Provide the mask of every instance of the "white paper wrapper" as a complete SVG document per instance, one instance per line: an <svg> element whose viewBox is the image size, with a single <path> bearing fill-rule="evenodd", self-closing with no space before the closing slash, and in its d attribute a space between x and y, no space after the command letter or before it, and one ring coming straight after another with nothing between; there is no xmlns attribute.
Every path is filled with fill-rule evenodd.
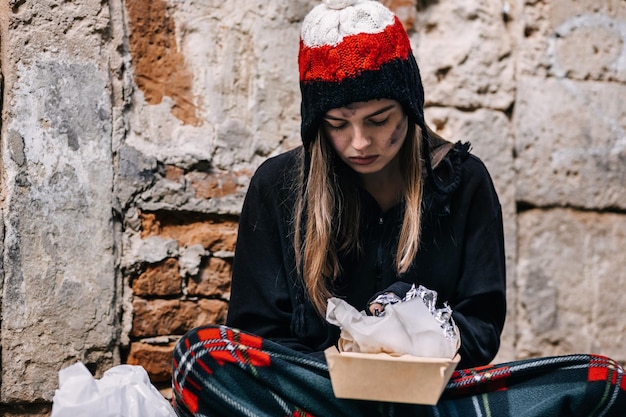
<svg viewBox="0 0 626 417"><path fill-rule="evenodd" d="M332 298L328 300L326 316L327 321L342 328L338 347L340 351L347 352L405 354L422 357L441 358L453 358L458 350L460 342L457 330L452 337L446 334L429 309L421 298L416 297L409 300L389 305L385 308L385 314L380 317L366 315L365 312L360 312L346 302L338 298Z"/></svg>

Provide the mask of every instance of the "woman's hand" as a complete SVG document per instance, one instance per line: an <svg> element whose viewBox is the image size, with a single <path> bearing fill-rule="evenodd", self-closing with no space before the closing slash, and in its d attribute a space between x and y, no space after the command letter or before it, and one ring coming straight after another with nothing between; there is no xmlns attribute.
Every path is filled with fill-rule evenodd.
<svg viewBox="0 0 626 417"><path fill-rule="evenodd" d="M371 303L369 306L369 311L370 315L379 316L384 310L384 306L380 303Z"/></svg>
<svg viewBox="0 0 626 417"><path fill-rule="evenodd" d="M398 295L393 292L385 292L375 297L368 305L368 314L376 316L382 316L386 305L390 304L394 304L401 301L401 299Z"/></svg>

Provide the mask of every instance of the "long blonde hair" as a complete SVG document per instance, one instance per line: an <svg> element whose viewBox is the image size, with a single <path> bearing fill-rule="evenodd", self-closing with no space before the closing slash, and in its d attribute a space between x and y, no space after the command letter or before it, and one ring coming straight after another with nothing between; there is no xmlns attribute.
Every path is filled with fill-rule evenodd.
<svg viewBox="0 0 626 417"><path fill-rule="evenodd" d="M311 144L308 151L303 150L294 219L294 244L296 265L305 285L309 299L319 314L324 317L328 298L333 295L333 283L340 274L339 251L360 251L359 232L360 212L356 173L338 161L334 152L320 127L316 138ZM400 169L403 177L402 198L405 204L404 217L399 237L395 262L398 275L407 271L414 259L418 250L420 238L424 169L423 165L421 131L414 123L409 123L407 136L400 150ZM310 164L305 163L308 157Z"/></svg>

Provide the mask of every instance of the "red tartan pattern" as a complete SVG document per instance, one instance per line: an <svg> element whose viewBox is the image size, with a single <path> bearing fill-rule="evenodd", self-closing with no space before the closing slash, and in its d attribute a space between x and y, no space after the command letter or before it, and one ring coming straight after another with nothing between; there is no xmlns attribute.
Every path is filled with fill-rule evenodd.
<svg viewBox="0 0 626 417"><path fill-rule="evenodd" d="M227 363L244 363L255 367L270 366L270 355L261 351L262 339L256 336L235 331L231 329L226 330L226 339L219 328L206 328L198 331L197 334L199 339L202 343L204 348L209 354L218 364L223 365ZM207 372L211 372L210 368L205 366Z"/></svg>
<svg viewBox="0 0 626 417"><path fill-rule="evenodd" d="M396 59L407 60L411 49L410 43L402 24L396 16L393 24L387 26L383 32L371 34L365 33L347 36L337 45L327 45L308 47L301 39L299 56L300 82L318 81L333 82L339 82L347 78L352 78L364 71L380 69L382 65Z"/></svg>
<svg viewBox="0 0 626 417"><path fill-rule="evenodd" d="M198 353L206 353L220 366L227 364L247 365L251 367L267 367L271 364L270 356L261 350L263 342L262 338L225 327L208 327L200 329L196 332L197 339L192 344L188 338L184 340L186 350L196 366L202 369L207 375L211 375L214 371ZM202 391L202 387L192 379L185 379L186 387L181 387L177 380L173 378L173 388L180 396L181 401L190 412L195 413L199 411L199 399L197 393ZM180 364L174 359L173 364L176 370Z"/></svg>
<svg viewBox="0 0 626 417"><path fill-rule="evenodd" d="M436 407L402 404L352 402L334 397L326 366L306 355L265 339L233 330L225 326L209 327L188 333L177 345L174 356L173 403L179 417L213 416L234 417L248 417L254 415L267 415L289 417L367 417L375 415L379 417L395 416L428 417L622 417L626 416L626 385L623 368L613 360L602 356L584 354L530 359L455 371L447 386L439 403ZM258 368L251 363L262 364ZM244 340L248 346L240 345Z"/></svg>
<svg viewBox="0 0 626 417"><path fill-rule="evenodd" d="M603 356L595 355L591 355L590 364L588 371L588 382L601 381L610 381L610 383L614 385L618 383L618 379L621 375L621 367L613 360ZM620 388L626 391L626 378L621 377L620 380Z"/></svg>
<svg viewBox="0 0 626 417"><path fill-rule="evenodd" d="M300 410L296 410L292 415L292 417L314 417L312 414L308 413L305 411Z"/></svg>
<svg viewBox="0 0 626 417"><path fill-rule="evenodd" d="M448 393L449 397L459 397L484 392L486 386L488 386L490 391L505 391L507 388L507 379L511 374L509 366L502 366L498 367L491 365L458 370L453 373L447 386L454 386L455 390Z"/></svg>
<svg viewBox="0 0 626 417"><path fill-rule="evenodd" d="M182 391L182 398L187 407L191 412L195 413L197 412L199 407L198 400L198 396L193 393L188 389Z"/></svg>

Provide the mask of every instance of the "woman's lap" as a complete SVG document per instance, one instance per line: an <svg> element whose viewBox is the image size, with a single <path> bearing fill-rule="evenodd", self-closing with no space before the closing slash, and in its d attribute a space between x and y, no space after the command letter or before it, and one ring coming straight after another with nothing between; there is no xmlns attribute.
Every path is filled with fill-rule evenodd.
<svg viewBox="0 0 626 417"><path fill-rule="evenodd" d="M626 416L626 385L622 368L612 360L601 356L587 355L574 355L512 362L500 365L460 370L453 375L437 406L400 405L338 399L333 394L326 364L313 358L268 340L223 326L207 326L192 330L179 341L174 352L173 387L175 408L180 416L282 416L307 417L350 416L408 416L412 417L429 416L525 416L529 417L552 416Z"/></svg>
<svg viewBox="0 0 626 417"><path fill-rule="evenodd" d="M183 406L191 412L201 412L206 415L243 416L300 416L315 415L326 416L343 415L357 415L348 402L338 400L333 396L326 365L322 362L273 342L223 326L208 326L190 331L178 344L174 353L174 370L173 383L176 407Z"/></svg>

